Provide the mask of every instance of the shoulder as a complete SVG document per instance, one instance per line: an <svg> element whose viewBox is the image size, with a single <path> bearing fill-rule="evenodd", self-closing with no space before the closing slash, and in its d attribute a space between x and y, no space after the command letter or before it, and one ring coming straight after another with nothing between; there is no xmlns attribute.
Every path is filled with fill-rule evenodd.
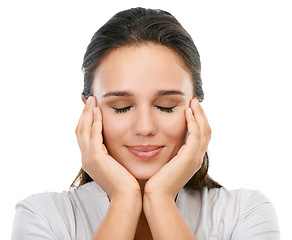
<svg viewBox="0 0 292 240"><path fill-rule="evenodd" d="M62 219L62 215L58 211L58 207L55 202L53 197L54 193L45 192L45 193L36 194L29 197L21 201L16 204L15 213L12 232L12 239L24 239L37 238L37 236L41 236L44 239L58 239L61 237L68 238L69 234L69 231L62 231L66 229L66 222ZM56 230L56 225L60 226L61 231ZM68 218L72 217L69 213Z"/></svg>
<svg viewBox="0 0 292 240"><path fill-rule="evenodd" d="M15 216L13 226L14 235L21 236L25 236L26 233L29 236L40 235L45 237L47 233L51 238L68 239L77 232L77 227L79 232L91 232L91 228L95 228L97 226L90 224L85 227L89 229L82 229L83 223L89 219L93 219L97 225L98 223L98 217L102 218L106 213L108 205L106 194L95 182L93 182L86 184L77 189L73 189L59 193L57 192L47 192L33 195L21 201L16 204ZM11 239L18 239L16 236Z"/></svg>
<svg viewBox="0 0 292 240"><path fill-rule="evenodd" d="M26 208L33 212L41 214L45 212L50 212L56 210L60 212L73 209L76 205L84 204L83 200L89 202L92 200L101 200L106 197L106 193L94 182L90 182L78 188L75 188L68 191L58 192L46 192L33 195L21 201L16 204L16 209L20 207Z"/></svg>
<svg viewBox="0 0 292 240"><path fill-rule="evenodd" d="M253 190L243 189L233 190L229 190L223 187L220 188L211 188L213 189L204 188L201 190L183 189L179 192L179 196L183 201L188 203L201 202L202 204L206 204L210 207L214 207L214 206L222 204L226 205L226 201L230 204L235 204L242 207L249 201L253 200L256 201L269 201L261 192Z"/></svg>
<svg viewBox="0 0 292 240"><path fill-rule="evenodd" d="M236 206L242 210L248 207L251 207L256 205L265 204L271 204L270 200L262 193L256 190L245 189L229 190L223 187L219 188L211 188L213 189L204 188L199 191L191 190L193 189L187 190L183 189L179 194L182 199L187 202L200 202L206 205L206 204L210 207L223 207L220 205L227 206Z"/></svg>
<svg viewBox="0 0 292 240"><path fill-rule="evenodd" d="M232 214L235 214L235 212L239 222L242 219L248 219L253 215L259 219L262 218L268 217L269 214L273 219L277 219L273 205L267 196L261 192L257 190L244 189L232 190L228 190L225 188L221 188L217 189L204 190L202 194L205 195L205 199L208 199L209 204L215 208L221 209L225 209Z"/></svg>
<svg viewBox="0 0 292 240"><path fill-rule="evenodd" d="M266 203L270 203L270 201L264 194L259 191L255 190L245 189L229 190L223 187L222 188L204 189L202 192L202 196L210 202L210 204L215 204L213 205L220 204L218 205L223 204L227 202L233 206L236 206L242 210L249 206L251 207L257 205Z"/></svg>
<svg viewBox="0 0 292 240"><path fill-rule="evenodd" d="M184 202L185 206L182 211L190 225L191 225L194 218L188 215L197 215L199 220L204 221L204 228L208 233L216 235L217 237L226 238L233 236L234 237L229 239L278 239L279 231L275 210L270 200L263 194L259 191L246 189L230 190L223 187L210 189L205 188L200 191L188 190L182 190L180 193L180 203ZM193 225L194 229L197 226ZM270 238L267 236L273 236Z"/></svg>

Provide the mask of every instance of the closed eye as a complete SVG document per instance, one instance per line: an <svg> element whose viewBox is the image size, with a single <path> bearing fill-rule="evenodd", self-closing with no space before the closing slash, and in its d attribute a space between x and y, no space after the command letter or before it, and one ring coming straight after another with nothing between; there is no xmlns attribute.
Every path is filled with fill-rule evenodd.
<svg viewBox="0 0 292 240"><path fill-rule="evenodd" d="M155 105L156 108L163 112L170 113L172 113L174 108L177 106L169 107L164 107ZM115 113L124 113L130 110L133 106L126 106L128 107L121 108L117 108L111 107L114 109Z"/></svg>
<svg viewBox="0 0 292 240"><path fill-rule="evenodd" d="M132 106L126 106L128 107L120 108L116 108L112 107L115 111L115 113L124 113L130 110Z"/></svg>
<svg viewBox="0 0 292 240"><path fill-rule="evenodd" d="M177 106L169 107L164 107L155 105L155 107L163 112L172 113L173 111L173 109Z"/></svg>

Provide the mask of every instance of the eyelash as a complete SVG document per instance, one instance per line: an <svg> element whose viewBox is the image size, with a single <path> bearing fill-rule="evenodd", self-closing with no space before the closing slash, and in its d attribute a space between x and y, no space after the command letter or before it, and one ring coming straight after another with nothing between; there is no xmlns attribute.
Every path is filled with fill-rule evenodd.
<svg viewBox="0 0 292 240"><path fill-rule="evenodd" d="M124 108L113 108L115 111L115 113L123 113L129 111L132 106L128 106Z"/></svg>
<svg viewBox="0 0 292 240"><path fill-rule="evenodd" d="M155 105L156 108L163 112L170 113L172 113L174 108L175 108L175 106L171 107L163 107ZM117 113L124 113L130 110L133 106L128 106L124 108L113 108L116 114Z"/></svg>
<svg viewBox="0 0 292 240"><path fill-rule="evenodd" d="M175 106L171 107L167 107L155 106L155 107L163 112L170 113L172 113Z"/></svg>

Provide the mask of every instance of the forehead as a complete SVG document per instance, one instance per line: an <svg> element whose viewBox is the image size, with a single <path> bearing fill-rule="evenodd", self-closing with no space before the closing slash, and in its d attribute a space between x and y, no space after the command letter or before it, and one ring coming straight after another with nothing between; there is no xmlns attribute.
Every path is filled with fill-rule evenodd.
<svg viewBox="0 0 292 240"><path fill-rule="evenodd" d="M156 44L144 44L139 46L132 46L122 47L113 51L103 59L101 63L95 71L93 81L93 94L98 97L108 91L116 91L123 90L130 91L134 90L153 91L163 89L175 89L184 90L189 89L192 93L193 87L192 78L190 73L186 68L181 58L172 50L164 46Z"/></svg>

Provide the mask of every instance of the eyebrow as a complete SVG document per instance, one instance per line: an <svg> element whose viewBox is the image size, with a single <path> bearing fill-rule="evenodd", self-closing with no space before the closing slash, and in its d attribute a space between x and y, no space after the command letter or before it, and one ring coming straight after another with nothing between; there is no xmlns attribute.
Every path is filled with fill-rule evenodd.
<svg viewBox="0 0 292 240"><path fill-rule="evenodd" d="M112 92L108 92L102 95L103 98L112 96L125 97L131 97L134 95L131 92L127 91L110 91ZM161 96L174 95L178 95L185 96L185 93L179 90L160 90L154 95L157 97Z"/></svg>
<svg viewBox="0 0 292 240"><path fill-rule="evenodd" d="M184 96L185 94L185 93L179 90L161 90L159 91L154 95L158 96L173 95L179 95Z"/></svg>
<svg viewBox="0 0 292 240"><path fill-rule="evenodd" d="M110 91L112 92L108 92L101 96L104 97L102 98L113 96L129 96L127 97L131 96L129 97L133 96L133 94L127 91Z"/></svg>

